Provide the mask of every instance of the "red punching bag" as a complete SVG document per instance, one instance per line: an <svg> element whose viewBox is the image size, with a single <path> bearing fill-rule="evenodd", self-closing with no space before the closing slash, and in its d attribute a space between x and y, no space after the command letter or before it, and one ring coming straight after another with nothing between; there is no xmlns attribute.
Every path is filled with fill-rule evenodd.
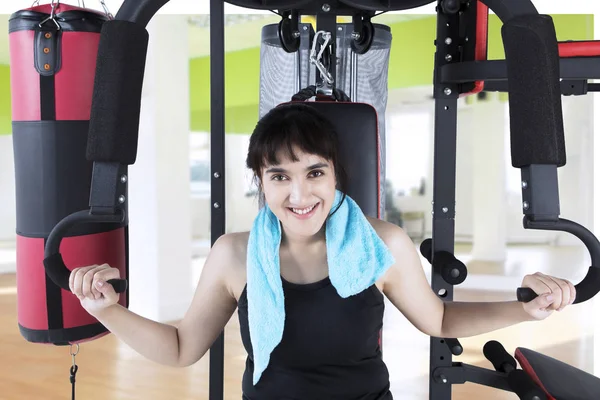
<svg viewBox="0 0 600 400"><path fill-rule="evenodd" d="M64 345L88 341L107 334L106 328L84 310L76 296L56 285L47 275L44 266L44 248L50 232L62 219L75 212L89 207L93 163L86 159L86 149L100 33L107 16L96 11L54 2L22 10L11 15L9 22L9 33L14 159L16 182L17 278L18 323L22 337L31 342ZM128 228L126 221L107 224L79 224L65 234L60 245L60 252L66 265L71 268L106 263L121 270L121 278L128 278ZM120 304L128 306L128 291L120 294Z"/></svg>

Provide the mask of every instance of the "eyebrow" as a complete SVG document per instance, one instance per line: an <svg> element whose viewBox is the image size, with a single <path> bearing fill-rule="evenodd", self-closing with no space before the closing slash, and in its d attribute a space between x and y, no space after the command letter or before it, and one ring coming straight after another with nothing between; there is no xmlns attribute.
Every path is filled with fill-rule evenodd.
<svg viewBox="0 0 600 400"><path fill-rule="evenodd" d="M319 168L327 168L329 164L323 163L317 163L306 168L307 171ZM282 173L286 172L286 170L282 168L276 167L272 167L274 168L270 168L265 172L270 173Z"/></svg>

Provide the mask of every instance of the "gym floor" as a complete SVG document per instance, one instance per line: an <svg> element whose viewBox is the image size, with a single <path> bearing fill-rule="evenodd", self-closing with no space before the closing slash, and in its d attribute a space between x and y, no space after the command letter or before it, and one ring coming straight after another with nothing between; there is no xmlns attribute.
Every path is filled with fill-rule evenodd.
<svg viewBox="0 0 600 400"><path fill-rule="evenodd" d="M83 344L76 359L79 368L76 383L77 398L88 400L168 399L189 400L208 399L208 355L192 367L180 369L159 366L138 355L111 335L92 342ZM14 274L0 274L0 352L2 360L0 364L0 400L19 400L26 399L63 400L70 397L69 369L71 365L70 348L29 344L24 341L19 333L16 321L16 279ZM592 371L593 328L590 320L591 304L585 303L570 307L542 322L527 323L471 338L463 339L464 354L454 360L488 368L492 367L482 354L482 346L490 339L499 340L511 354L517 346L534 349L589 372ZM428 388L429 338L416 330L388 302L384 325L384 356L390 372L394 397L403 400L428 400ZM240 384L246 356L240 339L237 314L233 315L226 329L225 358L225 400L237 400L241 398ZM516 277L530 270L548 271L554 266L546 263L558 263L579 250L544 246L509 247L506 265L518 257L528 269L511 264L510 275ZM491 400L511 400L516 398L514 394L472 384L454 385L452 400L482 399ZM456 301L489 301L514 299L514 290L496 291L459 288L455 292ZM504 277L502 265L471 263L469 271L487 270L487 275L480 275L481 279L493 282L495 273L499 281ZM194 265L200 269L203 259L195 259Z"/></svg>

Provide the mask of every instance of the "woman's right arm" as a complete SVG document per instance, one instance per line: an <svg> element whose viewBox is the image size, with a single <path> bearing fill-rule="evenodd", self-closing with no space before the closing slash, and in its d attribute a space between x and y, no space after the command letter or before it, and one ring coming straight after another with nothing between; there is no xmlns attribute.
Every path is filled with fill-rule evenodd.
<svg viewBox="0 0 600 400"><path fill-rule="evenodd" d="M79 268L72 271L70 279L71 290L80 300L83 307L112 333L142 356L161 364L180 367L192 365L202 358L224 328L235 310L237 303L229 287L227 278L233 272L231 267L236 261L233 239L227 234L217 240L211 250L205 264L191 305L184 317L177 326L156 322L138 315L118 304L119 295L115 293L111 285L105 283L108 279L119 278L119 271L106 265Z"/></svg>

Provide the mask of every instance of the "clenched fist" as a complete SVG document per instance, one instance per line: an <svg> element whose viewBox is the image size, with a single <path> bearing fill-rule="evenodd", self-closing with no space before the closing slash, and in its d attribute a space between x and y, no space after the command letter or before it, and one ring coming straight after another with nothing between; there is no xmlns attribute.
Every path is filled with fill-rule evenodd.
<svg viewBox="0 0 600 400"><path fill-rule="evenodd" d="M528 303L523 303L524 310L536 320L542 320L548 317L554 311L560 311L574 302L576 294L576 290L573 284L566 280L547 275L538 272L532 275L526 275L521 286L531 288L539 296Z"/></svg>
<svg viewBox="0 0 600 400"><path fill-rule="evenodd" d="M107 281L111 279L120 279L120 272L117 268L113 268L106 264L82 267L72 270L69 281L69 286L72 293L76 295L79 299L83 308L92 316L117 303L119 299L119 295Z"/></svg>

